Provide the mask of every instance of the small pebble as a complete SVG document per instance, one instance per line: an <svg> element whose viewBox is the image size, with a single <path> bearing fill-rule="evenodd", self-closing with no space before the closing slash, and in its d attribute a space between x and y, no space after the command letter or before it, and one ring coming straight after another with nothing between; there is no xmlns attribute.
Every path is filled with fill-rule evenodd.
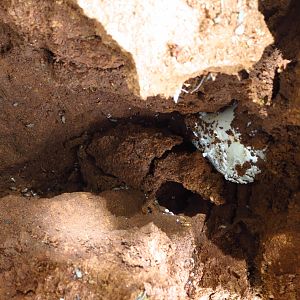
<svg viewBox="0 0 300 300"><path fill-rule="evenodd" d="M21 193L25 193L28 192L28 188L25 188L21 190Z"/></svg>
<svg viewBox="0 0 300 300"><path fill-rule="evenodd" d="M32 196L35 197L37 196L37 193L32 190L30 191Z"/></svg>
<svg viewBox="0 0 300 300"><path fill-rule="evenodd" d="M34 126L34 124L32 123L28 123L30 124L24 125L28 128L33 128Z"/></svg>
<svg viewBox="0 0 300 300"><path fill-rule="evenodd" d="M81 279L83 275L80 269L76 268L75 271L75 276L77 279Z"/></svg>

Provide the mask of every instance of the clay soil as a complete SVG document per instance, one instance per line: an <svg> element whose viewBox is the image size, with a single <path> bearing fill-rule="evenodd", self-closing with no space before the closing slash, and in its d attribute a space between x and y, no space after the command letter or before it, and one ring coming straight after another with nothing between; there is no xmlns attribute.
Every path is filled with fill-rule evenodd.
<svg viewBox="0 0 300 300"><path fill-rule="evenodd" d="M151 98L144 101L133 95L126 83L127 59L116 49L103 44L95 29L97 24L84 16L72 1L15 1L1 0L0 5L0 257L0 299L135 299L300 299L300 64L300 1L260 1L260 9L275 40L252 70L243 70L236 76L219 74L215 81L207 80L196 94L183 94L176 105L172 99ZM215 112L234 102L238 104L235 122L242 132L245 143L258 146L267 145L267 160L261 164L262 172L252 184L242 185L227 182L192 145L190 125L198 112ZM199 77L189 83L199 83ZM63 24L57 28L57 19Z"/></svg>

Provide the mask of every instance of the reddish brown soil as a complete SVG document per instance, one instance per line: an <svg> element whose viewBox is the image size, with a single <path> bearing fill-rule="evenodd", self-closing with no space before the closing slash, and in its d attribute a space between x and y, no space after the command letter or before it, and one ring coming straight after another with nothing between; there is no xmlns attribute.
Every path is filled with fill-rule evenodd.
<svg viewBox="0 0 300 300"><path fill-rule="evenodd" d="M237 76L219 75L215 81L206 81L197 94L183 96L177 105L170 99L151 98L144 102L132 95L125 82L127 62L117 49L104 45L95 30L96 24L83 16L71 1L4 1L0 3L0 200L0 299L145 299L207 299L254 299L254 295L266 299L300 299L300 293L300 171L300 34L300 1L260 1L260 7L275 38L275 44L266 49L262 58L249 73L245 69ZM261 173L253 184L241 185L226 182L191 145L185 124L199 111L216 111L236 100L238 107L236 125L240 126L246 143L258 145L268 144L267 160ZM243 128L245 118L252 122L251 129ZM77 268L83 272L82 278L73 277ZM257 136L252 138L246 130L257 130ZM292 61L279 73L285 64L284 58ZM55 27L57 19L64 24L59 28ZM166 213L165 208L175 212L176 216Z"/></svg>

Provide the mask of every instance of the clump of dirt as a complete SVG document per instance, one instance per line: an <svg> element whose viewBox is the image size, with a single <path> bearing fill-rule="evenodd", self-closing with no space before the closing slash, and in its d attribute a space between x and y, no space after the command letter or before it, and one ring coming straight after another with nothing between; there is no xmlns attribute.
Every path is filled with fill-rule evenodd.
<svg viewBox="0 0 300 300"><path fill-rule="evenodd" d="M299 1L260 1L260 7L276 42L266 49L260 61L250 70L243 70L237 76L220 74L205 81L196 93L182 93L177 104L171 99L153 97L143 101L131 93L126 84L127 58L114 47L104 44L94 22L83 16L77 5L69 1L4 1L0 2L0 195L0 299L7 299L170 299L198 299L202 297L213 299L300 299L299 238L300 143L299 74ZM244 144L258 147L267 146L266 159L260 167L262 171L251 184L242 185L226 181L191 144L191 133L185 125L195 119L199 112L217 112L235 102L237 106L234 126L239 128ZM201 79L197 77L186 83L196 87Z"/></svg>
<svg viewBox="0 0 300 300"><path fill-rule="evenodd" d="M21 197L9 196L1 199L1 235L0 286L1 299L54 299L58 298L75 299L135 299L146 290L149 297L158 299L163 293L166 298L182 299L186 296L184 286L192 266L191 257L193 250L193 239L190 228L177 224L175 218L161 215L160 219L149 216L140 217L138 203L143 202L143 194L132 190L128 191L111 191L96 196L86 193L65 194L51 199L33 199L27 200Z"/></svg>
<svg viewBox="0 0 300 300"><path fill-rule="evenodd" d="M183 149L182 138L178 136L165 133L153 128L145 128L140 125L128 125L118 126L99 137L94 137L90 145L87 146L88 159L92 159L103 173L113 176L131 187L141 189L148 194L150 202L155 200L155 195L158 190L165 182L172 181L182 184L185 188L200 195L204 198L218 204L224 203L222 196L223 183L220 174L215 173L200 153L190 153ZM97 185L103 186L103 183L97 183ZM103 179L102 174L99 180ZM82 171L86 174L86 170Z"/></svg>
<svg viewBox="0 0 300 300"><path fill-rule="evenodd" d="M178 136L164 134L154 129L137 126L130 125L126 126L118 126L104 134L102 137L94 138L90 145L88 146L87 151L88 154L93 157L97 164L105 173L113 175L130 185L136 188L140 188L149 172L150 166L153 162L154 159L158 159L162 157L166 151L171 150L174 146L179 144L182 142L182 138Z"/></svg>

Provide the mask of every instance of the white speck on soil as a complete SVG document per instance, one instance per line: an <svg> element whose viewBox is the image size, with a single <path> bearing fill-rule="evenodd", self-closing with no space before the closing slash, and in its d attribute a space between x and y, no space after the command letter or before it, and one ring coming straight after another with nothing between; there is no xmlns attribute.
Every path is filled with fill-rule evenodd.
<svg viewBox="0 0 300 300"><path fill-rule="evenodd" d="M76 279L80 279L84 276L83 275L80 269L79 268L75 268L74 274L75 272L75 277Z"/></svg>

